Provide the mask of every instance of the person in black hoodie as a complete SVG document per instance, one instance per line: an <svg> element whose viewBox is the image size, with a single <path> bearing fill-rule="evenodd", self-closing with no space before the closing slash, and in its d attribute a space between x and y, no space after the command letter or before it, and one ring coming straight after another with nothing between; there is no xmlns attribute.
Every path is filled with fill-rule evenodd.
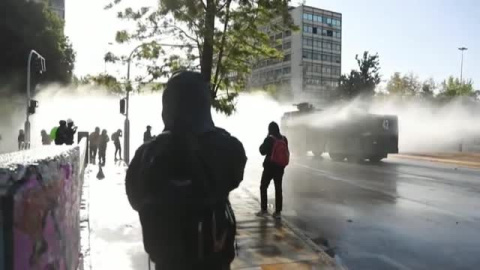
<svg viewBox="0 0 480 270"><path fill-rule="evenodd" d="M247 160L242 143L223 129L215 127L211 115L211 99L209 86L200 73L185 71L172 75L163 94L163 110L162 115L166 130L153 140L142 145L137 151L128 169L126 177L126 189L128 198L132 208L139 212L145 249L158 269L180 270L201 269L218 270L229 269L235 255L234 246L236 227L234 215L228 199L229 192L238 187L243 178L244 169Z"/></svg>
<svg viewBox="0 0 480 270"><path fill-rule="evenodd" d="M262 174L260 187L261 203L261 211L257 213L257 216L263 216L268 214L267 207L267 190L272 178L275 186L275 213L272 215L276 218L281 218L281 213L283 206L282 183L285 167L272 162L271 156L276 140L282 140L286 145L288 150L288 141L285 136L281 135L279 127L277 123L271 122L268 127L268 134L260 148L260 153L265 156L263 164L264 170Z"/></svg>
<svg viewBox="0 0 480 270"><path fill-rule="evenodd" d="M62 120L60 121L59 122L59 126L57 129L55 137L55 144L58 145L62 145L67 143L68 137L68 130L67 126L66 121Z"/></svg>
<svg viewBox="0 0 480 270"><path fill-rule="evenodd" d="M69 145L73 145L74 143L74 135L75 135L77 131L77 127L75 125L74 127L74 122L70 119L68 119L67 122L67 129L66 136L67 134L66 144Z"/></svg>

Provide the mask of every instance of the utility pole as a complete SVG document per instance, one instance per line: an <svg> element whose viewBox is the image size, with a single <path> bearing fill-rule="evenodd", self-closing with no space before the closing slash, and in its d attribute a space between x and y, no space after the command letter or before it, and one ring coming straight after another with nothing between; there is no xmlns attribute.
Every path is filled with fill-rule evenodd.
<svg viewBox="0 0 480 270"><path fill-rule="evenodd" d="M464 55L464 51L468 50L469 49L465 47L461 47L457 49L461 51L461 67L460 80L463 85L463 69Z"/></svg>
<svg viewBox="0 0 480 270"><path fill-rule="evenodd" d="M31 135L29 118L30 114L31 92L30 87L31 89L31 62L33 55L37 56L41 62L41 72L47 71L46 70L46 63L45 58L38 53L34 50L31 50L29 54L27 65L27 90L26 111L26 119L24 127L25 137L25 148L30 148L30 141Z"/></svg>

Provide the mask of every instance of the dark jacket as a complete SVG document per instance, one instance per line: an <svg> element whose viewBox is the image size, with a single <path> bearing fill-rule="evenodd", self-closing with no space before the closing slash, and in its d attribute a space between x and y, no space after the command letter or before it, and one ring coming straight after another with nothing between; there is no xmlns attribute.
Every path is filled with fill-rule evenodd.
<svg viewBox="0 0 480 270"><path fill-rule="evenodd" d="M68 130L67 126L62 124L62 125L59 126L56 132L55 140L55 144L58 145L66 144L68 140Z"/></svg>
<svg viewBox="0 0 480 270"><path fill-rule="evenodd" d="M93 148L98 148L100 139L100 133L98 132L92 132L89 137L90 141L90 147Z"/></svg>
<svg viewBox="0 0 480 270"><path fill-rule="evenodd" d="M153 140L142 145L136 152L129 166L126 177L126 191L131 207L139 212L143 233L145 249L155 263L166 269L218 269L210 266L209 262L225 265L230 264L234 257L233 240L236 234L231 229L224 249L215 252L205 248L205 259L198 261L202 264L191 265L197 260L195 250L198 245L198 220L204 220L202 234L202 238L206 244L213 229L221 230L221 224L213 226L211 221L216 217L217 221L224 217L227 209L229 192L238 187L243 178L246 157L243 145L226 131L215 127L210 113L211 103L209 87L199 73L181 72L170 79L163 94L163 108L162 115L166 130ZM171 196L172 200L165 199L170 195L166 187L179 186L183 182L194 190L192 196ZM197 211L186 211L192 207L198 207ZM207 202L213 208L204 208ZM204 246L213 248L211 243Z"/></svg>
<svg viewBox="0 0 480 270"><path fill-rule="evenodd" d="M72 145L74 142L74 136L77 131L77 127L74 126L73 123L69 123L66 130L66 144L68 145Z"/></svg>
<svg viewBox="0 0 480 270"><path fill-rule="evenodd" d="M106 134L101 134L99 138L99 149L101 150L105 150L107 148L107 144L110 140L108 135Z"/></svg>
<svg viewBox="0 0 480 270"><path fill-rule="evenodd" d="M265 158L263 164L264 168L279 168L279 166L271 162L271 156L274 144L276 139L283 139L286 143L288 147L288 141L286 137L280 134L279 128L278 126L275 122L271 122L269 126L269 133L262 144L259 149L260 153L265 156Z"/></svg>
<svg viewBox="0 0 480 270"><path fill-rule="evenodd" d="M144 132L143 142L146 143L152 140L153 138L152 134L151 136L151 131L148 130Z"/></svg>

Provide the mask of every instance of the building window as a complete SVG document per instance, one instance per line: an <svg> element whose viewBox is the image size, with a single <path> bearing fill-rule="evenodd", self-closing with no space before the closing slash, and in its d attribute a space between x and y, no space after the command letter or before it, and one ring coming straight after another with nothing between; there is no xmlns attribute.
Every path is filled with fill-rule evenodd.
<svg viewBox="0 0 480 270"><path fill-rule="evenodd" d="M317 34L317 27L313 27L313 32L312 30L313 34Z"/></svg>
<svg viewBox="0 0 480 270"><path fill-rule="evenodd" d="M307 20L308 18L308 14L306 13L303 14L303 19Z"/></svg>
<svg viewBox="0 0 480 270"><path fill-rule="evenodd" d="M341 32L336 32L336 36L337 38L341 38Z"/></svg>
<svg viewBox="0 0 480 270"><path fill-rule="evenodd" d="M290 42L285 42L283 45L283 49L290 49L291 47L291 42L289 41Z"/></svg>
<svg viewBox="0 0 480 270"><path fill-rule="evenodd" d="M310 50L303 50L303 58L306 59L312 59L312 53L314 53Z"/></svg>
<svg viewBox="0 0 480 270"><path fill-rule="evenodd" d="M280 50L282 50L282 44L278 44L280 45L276 45L275 48L275 49Z"/></svg>
<svg viewBox="0 0 480 270"><path fill-rule="evenodd" d="M275 39L277 40L282 38L282 33L278 33L277 35L276 33Z"/></svg>
<svg viewBox="0 0 480 270"><path fill-rule="evenodd" d="M323 43L324 47L322 48L330 50L332 49L332 43L328 42L325 42Z"/></svg>
<svg viewBox="0 0 480 270"><path fill-rule="evenodd" d="M308 18L307 19L311 21L313 21L313 15L312 14L308 14Z"/></svg>
<svg viewBox="0 0 480 270"><path fill-rule="evenodd" d="M284 62L292 60L291 59L291 54L285 54L283 60Z"/></svg>
<svg viewBox="0 0 480 270"><path fill-rule="evenodd" d="M291 32L292 31L289 30L285 31L285 35L284 33L285 37L287 37L291 36Z"/></svg>
<svg viewBox="0 0 480 270"><path fill-rule="evenodd" d="M326 36L331 37L333 37L333 31L331 30L327 30L326 32Z"/></svg>
<svg viewBox="0 0 480 270"><path fill-rule="evenodd" d="M332 24L332 19L331 18L327 18L326 23L330 25Z"/></svg>
<svg viewBox="0 0 480 270"><path fill-rule="evenodd" d="M312 47L313 45L313 39L309 38L303 38L303 45L306 46Z"/></svg>
<svg viewBox="0 0 480 270"><path fill-rule="evenodd" d="M284 68L283 69L283 74L290 74L291 72L291 68L290 67L286 67Z"/></svg>

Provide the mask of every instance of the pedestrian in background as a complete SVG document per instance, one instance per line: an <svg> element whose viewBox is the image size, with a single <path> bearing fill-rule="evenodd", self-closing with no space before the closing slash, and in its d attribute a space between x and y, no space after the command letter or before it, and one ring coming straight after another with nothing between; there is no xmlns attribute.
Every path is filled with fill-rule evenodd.
<svg viewBox="0 0 480 270"><path fill-rule="evenodd" d="M152 127L149 125L147 125L146 130L144 133L143 142L146 143L152 140L153 140L154 137L152 136L151 131Z"/></svg>
<svg viewBox="0 0 480 270"><path fill-rule="evenodd" d="M66 144L68 138L67 131L67 124L65 120L61 120L60 122L59 120L59 125L55 133L55 144L57 145L61 145Z"/></svg>
<svg viewBox="0 0 480 270"><path fill-rule="evenodd" d="M103 129L99 139L99 165L101 166L105 166L106 158L106 153L107 145L110 140L106 129Z"/></svg>
<svg viewBox="0 0 480 270"><path fill-rule="evenodd" d="M18 150L23 150L25 147L25 134L23 129L20 129L19 132L19 134L17 138L18 142Z"/></svg>
<svg viewBox="0 0 480 270"><path fill-rule="evenodd" d="M90 145L90 162L94 164L96 164L96 160L97 152L99 147L100 135L100 128L98 127L96 127L94 131L89 135Z"/></svg>
<svg viewBox="0 0 480 270"><path fill-rule="evenodd" d="M279 127L277 123L271 122L268 127L268 134L260 148L260 153L266 157L263 164L264 168L261 179L260 191L261 199L261 211L257 213L257 216L264 216L268 214L267 205L268 200L267 195L268 186L273 178L275 189L275 212L272 217L280 219L283 206L282 183L285 168L289 162L288 140L285 136L281 135Z"/></svg>
<svg viewBox="0 0 480 270"><path fill-rule="evenodd" d="M46 130L42 130L41 133L42 145L50 145L52 140L51 139L49 135L50 134L47 134Z"/></svg>
<svg viewBox="0 0 480 270"><path fill-rule="evenodd" d="M184 72L171 76L163 95L163 110L162 115L166 130L154 140L142 145L137 151L128 169L126 177L126 190L130 204L139 214L143 233L144 247L158 270L189 270L193 269L224 270L229 269L235 255L234 248L236 225L234 214L228 199L229 192L238 187L243 178L246 156L241 142L222 129L215 127L211 115L211 99L209 86L200 73Z"/></svg>
<svg viewBox="0 0 480 270"><path fill-rule="evenodd" d="M121 129L118 129L117 131L112 134L112 140L114 143L115 148L114 159L115 161L120 160L122 160L122 151L120 139L122 137L122 133ZM117 152L119 157L117 160Z"/></svg>
<svg viewBox="0 0 480 270"><path fill-rule="evenodd" d="M69 119L67 121L67 127L66 136L67 134L66 143L68 145L73 145L74 141L74 136L77 131L77 128L74 124L73 120Z"/></svg>

